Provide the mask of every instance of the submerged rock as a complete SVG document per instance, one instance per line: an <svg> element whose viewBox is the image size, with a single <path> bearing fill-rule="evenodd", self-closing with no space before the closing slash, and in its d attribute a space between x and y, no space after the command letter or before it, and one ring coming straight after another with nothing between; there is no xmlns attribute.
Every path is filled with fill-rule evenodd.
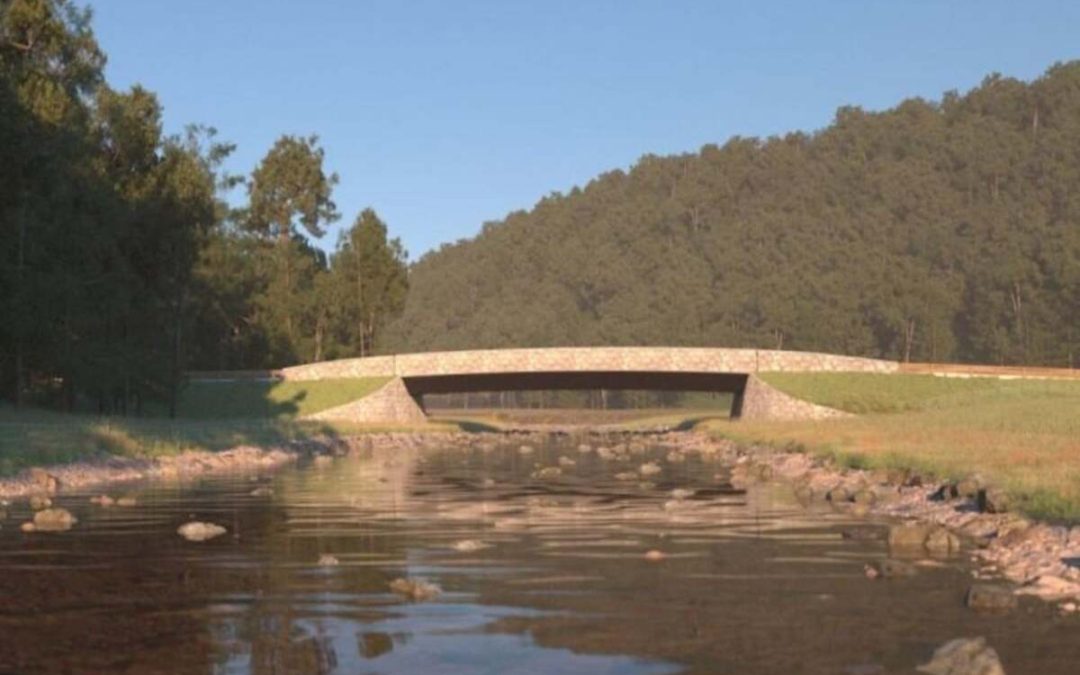
<svg viewBox="0 0 1080 675"><path fill-rule="evenodd" d="M340 562L338 558L331 554L321 554L317 562L318 565L323 567L336 566L340 564Z"/></svg>
<svg viewBox="0 0 1080 675"><path fill-rule="evenodd" d="M639 468L639 473L643 476L653 475L661 472L662 470L660 466L654 462L645 462Z"/></svg>
<svg viewBox="0 0 1080 675"><path fill-rule="evenodd" d="M655 562L663 560L668 556L664 552L654 549L646 552L643 556L645 560Z"/></svg>
<svg viewBox="0 0 1080 675"><path fill-rule="evenodd" d="M561 456L558 461L560 466L567 468L576 466L576 460L565 456Z"/></svg>
<svg viewBox="0 0 1080 675"><path fill-rule="evenodd" d="M909 563L897 560L885 559L868 564L864 567L864 571L867 577L871 579L887 579L909 577L914 576L917 572L917 568L913 565Z"/></svg>
<svg viewBox="0 0 1080 675"><path fill-rule="evenodd" d="M1006 611L1014 609L1018 606L1018 599L1009 588L994 584L974 584L969 589L965 598L965 605L972 609L982 611Z"/></svg>
<svg viewBox="0 0 1080 675"><path fill-rule="evenodd" d="M259 497L272 496L274 492L273 488L266 486L262 486L254 489L250 492L250 496Z"/></svg>
<svg viewBox="0 0 1080 675"><path fill-rule="evenodd" d="M104 507L109 507L115 504L116 500L111 497L107 495L101 495L99 496L91 497L89 501L94 504Z"/></svg>
<svg viewBox="0 0 1080 675"><path fill-rule="evenodd" d="M562 469L558 467L547 467L535 471L531 474L533 478L544 479L556 478L562 475Z"/></svg>
<svg viewBox="0 0 1080 675"><path fill-rule="evenodd" d="M198 542L205 541L217 537L226 533L228 531L224 527L211 523L196 521L191 521L180 526L176 532L189 541Z"/></svg>
<svg viewBox="0 0 1080 675"><path fill-rule="evenodd" d="M985 637L976 638L961 638L950 641L937 649L929 662L918 667L917 671L933 675L1006 675L995 649L987 645Z"/></svg>
<svg viewBox="0 0 1080 675"><path fill-rule="evenodd" d="M134 497L128 496L117 498L114 504L119 507L133 507L137 505L137 499Z"/></svg>
<svg viewBox="0 0 1080 675"><path fill-rule="evenodd" d="M490 545L475 539L468 539L455 542L451 547L458 552L473 552L485 549L490 547Z"/></svg>
<svg viewBox="0 0 1080 675"><path fill-rule="evenodd" d="M907 523L893 526L889 529L888 542L890 549L898 549L906 551L922 550L929 535L937 528L933 526L919 523Z"/></svg>
<svg viewBox="0 0 1080 675"><path fill-rule="evenodd" d="M863 526L865 527L853 527L845 528L841 533L842 538L853 540L880 540L886 537L885 531L878 527Z"/></svg>
<svg viewBox="0 0 1080 675"><path fill-rule="evenodd" d="M30 508L36 511L47 509L53 504L49 497L42 495L34 495L30 497L29 502Z"/></svg>
<svg viewBox="0 0 1080 675"><path fill-rule="evenodd" d="M62 508L48 508L35 513L33 521L34 531L58 532L68 530L78 521L70 512Z"/></svg>
<svg viewBox="0 0 1080 675"><path fill-rule="evenodd" d="M422 579L397 578L389 583L389 587L391 591L408 599L417 602L429 600L433 599L442 593L442 589L437 585Z"/></svg>
<svg viewBox="0 0 1080 675"><path fill-rule="evenodd" d="M518 452L523 455L528 455L534 453L534 448L529 445L522 445L518 448Z"/></svg>
<svg viewBox="0 0 1080 675"><path fill-rule="evenodd" d="M315 467L320 468L325 468L330 466L333 462L333 457L328 455L319 455L314 458L313 463Z"/></svg>

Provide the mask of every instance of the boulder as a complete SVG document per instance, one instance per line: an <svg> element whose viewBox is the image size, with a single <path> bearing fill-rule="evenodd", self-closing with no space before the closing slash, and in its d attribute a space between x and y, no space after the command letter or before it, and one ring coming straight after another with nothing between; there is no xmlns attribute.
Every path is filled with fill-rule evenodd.
<svg viewBox="0 0 1080 675"><path fill-rule="evenodd" d="M1002 490L991 488L986 488L979 490L977 497L978 508L982 511L988 513L994 513L998 514L1008 512L1010 508L1010 500L1007 494Z"/></svg>
<svg viewBox="0 0 1080 675"><path fill-rule="evenodd" d="M949 556L958 554L960 550L961 544L960 539L945 528L936 528L925 539L924 545L928 552L935 555L942 556Z"/></svg>
<svg viewBox="0 0 1080 675"><path fill-rule="evenodd" d="M54 493L59 489L60 485L59 479L41 467L33 467L28 470L31 479L37 487L49 493Z"/></svg>
<svg viewBox="0 0 1080 675"><path fill-rule="evenodd" d="M890 549L895 549L909 551L922 551L928 537L934 530L935 526L917 523L907 523L893 526L889 529L888 542Z"/></svg>
<svg viewBox="0 0 1080 675"><path fill-rule="evenodd" d="M995 584L974 584L968 589L965 599L965 605L973 610L1001 612L1015 609L1018 605L1018 599L1008 587Z"/></svg>
<svg viewBox="0 0 1080 675"><path fill-rule="evenodd" d="M877 500L877 496L875 492L866 488L862 488L854 493L852 496L852 500L857 504L864 504L870 506L876 503Z"/></svg>
<svg viewBox="0 0 1080 675"><path fill-rule="evenodd" d="M843 486L836 486L828 491L826 494L826 499L833 503L841 503L851 501L851 495L847 488Z"/></svg>
<svg viewBox="0 0 1080 675"><path fill-rule="evenodd" d="M985 638L976 638L961 638L950 641L937 649L928 663L918 666L917 671L933 675L1006 675L995 649L986 644Z"/></svg>
<svg viewBox="0 0 1080 675"><path fill-rule="evenodd" d="M69 530L77 520L70 512L62 508L48 508L36 512L33 519L34 531L40 531L57 532Z"/></svg>

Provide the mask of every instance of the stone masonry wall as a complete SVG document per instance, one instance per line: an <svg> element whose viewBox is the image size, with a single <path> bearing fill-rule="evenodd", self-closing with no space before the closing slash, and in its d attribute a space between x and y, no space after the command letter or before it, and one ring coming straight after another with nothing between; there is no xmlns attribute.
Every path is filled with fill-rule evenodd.
<svg viewBox="0 0 1080 675"><path fill-rule="evenodd" d="M489 373L619 371L733 373L782 372L866 372L887 373L896 372L900 366L895 362L819 353L744 349L645 347L573 347L557 348L451 351L358 358L309 364L282 369L283 379L296 381L361 377L400 377Z"/></svg>
<svg viewBox="0 0 1080 675"><path fill-rule="evenodd" d="M374 392L360 399L341 406L330 408L308 416L306 419L342 421L365 424L377 423L400 424L414 424L426 421L426 415L415 399L411 396L400 378L394 378Z"/></svg>
<svg viewBox="0 0 1080 675"><path fill-rule="evenodd" d="M754 375L750 375L744 390L739 418L743 420L818 420L845 417L851 417L850 413L819 405L795 398L772 387Z"/></svg>

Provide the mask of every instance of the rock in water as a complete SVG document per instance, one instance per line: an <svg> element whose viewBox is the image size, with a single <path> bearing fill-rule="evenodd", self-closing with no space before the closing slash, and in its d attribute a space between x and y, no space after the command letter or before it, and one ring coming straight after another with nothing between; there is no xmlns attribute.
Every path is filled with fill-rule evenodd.
<svg viewBox="0 0 1080 675"><path fill-rule="evenodd" d="M330 566L335 566L339 565L339 560L334 556L330 554L323 554L319 557L317 565L326 567Z"/></svg>
<svg viewBox="0 0 1080 675"><path fill-rule="evenodd" d="M901 525L892 526L889 531L888 542L890 549L900 549L906 551L921 551L928 537L935 528L928 525L910 523Z"/></svg>
<svg viewBox="0 0 1080 675"><path fill-rule="evenodd" d="M986 644L985 637L976 638L961 638L950 641L937 649L929 662L918 667L917 671L933 675L1006 675L995 650Z"/></svg>
<svg viewBox="0 0 1080 675"><path fill-rule="evenodd" d="M456 542L452 546L453 549L459 552L473 552L485 549L491 546L478 540L472 539L467 539Z"/></svg>
<svg viewBox="0 0 1080 675"><path fill-rule="evenodd" d="M102 495L90 498L90 502L99 505L103 507L109 507L115 505L115 500L111 497L107 495Z"/></svg>
<svg viewBox="0 0 1080 675"><path fill-rule="evenodd" d="M660 472L662 470L660 466L653 462L646 462L639 467L639 473L643 476L653 475Z"/></svg>
<svg viewBox="0 0 1080 675"><path fill-rule="evenodd" d="M115 502L115 505L121 507L133 507L137 505L137 501L135 497L127 496L118 498Z"/></svg>
<svg viewBox="0 0 1080 675"><path fill-rule="evenodd" d="M926 550L932 554L939 556L950 556L959 553L961 544L959 538L944 528L937 528L928 535L924 543Z"/></svg>
<svg viewBox="0 0 1080 675"><path fill-rule="evenodd" d="M41 495L32 495L29 500L30 508L36 511L49 508L53 503L49 497Z"/></svg>
<svg viewBox="0 0 1080 675"><path fill-rule="evenodd" d="M965 598L965 604L971 609L983 611L1006 611L1014 609L1018 606L1018 599L1009 589L1003 586L991 584L975 584L970 587Z"/></svg>
<svg viewBox="0 0 1080 675"><path fill-rule="evenodd" d="M864 567L864 571L867 577L871 579L890 579L914 576L918 571L915 566L905 562L897 560L885 559L868 564Z"/></svg>
<svg viewBox="0 0 1080 675"><path fill-rule="evenodd" d="M191 521L180 526L176 532L189 541L198 542L205 541L217 537L226 533L226 528L212 523L195 521Z"/></svg>
<svg viewBox="0 0 1080 675"><path fill-rule="evenodd" d="M653 562L657 562L663 560L667 557L666 554L661 551L653 549L648 551L644 554L644 558L649 561Z"/></svg>
<svg viewBox="0 0 1080 675"><path fill-rule="evenodd" d="M57 532L69 530L77 520L70 512L62 508L48 508L35 513L33 523L35 531L40 531Z"/></svg>
<svg viewBox="0 0 1080 675"><path fill-rule="evenodd" d="M271 487L263 486L254 489L250 492L250 496L259 497L273 496L273 490Z"/></svg>
<svg viewBox="0 0 1080 675"><path fill-rule="evenodd" d="M417 602L430 600L441 594L441 588L435 584L422 579L416 579L398 578L389 583L389 587L391 591L408 599Z"/></svg>

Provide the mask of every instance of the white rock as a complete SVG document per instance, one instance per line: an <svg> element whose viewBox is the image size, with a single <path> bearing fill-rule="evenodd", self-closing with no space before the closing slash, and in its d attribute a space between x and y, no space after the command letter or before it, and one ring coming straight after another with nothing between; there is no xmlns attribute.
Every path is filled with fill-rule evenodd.
<svg viewBox="0 0 1080 675"><path fill-rule="evenodd" d="M197 542L205 541L224 534L228 531L224 527L211 523L196 521L191 521L180 526L177 531L179 535L190 541Z"/></svg>

